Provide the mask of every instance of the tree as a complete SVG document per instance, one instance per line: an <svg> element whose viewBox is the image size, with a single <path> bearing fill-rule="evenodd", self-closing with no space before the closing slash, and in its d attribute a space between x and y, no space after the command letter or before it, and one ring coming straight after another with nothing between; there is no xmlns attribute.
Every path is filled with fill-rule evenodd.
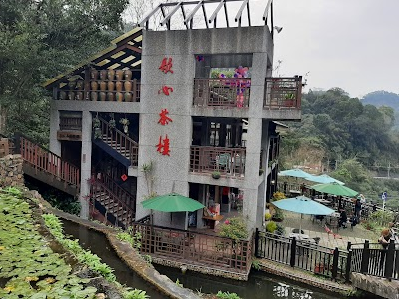
<svg viewBox="0 0 399 299"><path fill-rule="evenodd" d="M121 33L122 27L122 20L121 15L127 4L128 0L100 0L96 1L60 0L47 1L43 0L2 0L0 4L0 106L3 114L7 115L5 132L9 134L20 131L31 136L40 143L46 143L48 139L49 123L49 94L40 86L45 80L69 69L90 55L107 46L112 39Z"/></svg>

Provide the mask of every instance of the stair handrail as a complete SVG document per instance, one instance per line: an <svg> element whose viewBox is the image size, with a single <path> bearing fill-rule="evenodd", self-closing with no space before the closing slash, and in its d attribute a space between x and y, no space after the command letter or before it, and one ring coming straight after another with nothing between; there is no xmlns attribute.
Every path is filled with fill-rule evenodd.
<svg viewBox="0 0 399 299"><path fill-rule="evenodd" d="M134 204L135 205L131 208L135 210L136 204L136 196L131 193L120 186L112 177L107 174L103 173L101 173L101 179L100 181L112 192L121 199L123 195L125 195L130 198Z"/></svg>
<svg viewBox="0 0 399 299"><path fill-rule="evenodd" d="M91 191L90 193L94 198L97 191L94 187L98 184L99 184L102 190L102 192L104 192L114 200L118 205L119 208L119 204L120 205L126 210L128 214L126 218L127 222L129 222L129 213L131 216L129 225L133 223L135 218L135 210L130 207L118 198L118 196L112 192L109 188L98 179L97 178L92 182L91 187ZM117 220L119 222L121 222L121 220L117 219L118 215L113 212L115 211L110 211L114 216ZM107 209L105 213L108 213ZM122 221L123 219L125 217L122 217Z"/></svg>
<svg viewBox="0 0 399 299"><path fill-rule="evenodd" d="M118 134L116 135L120 135L127 140L133 144L133 145L138 147L138 143L126 134L115 127L116 128L110 128L109 123L104 119L100 117L98 117L98 118L102 124L101 125L101 132L109 137L108 132L112 132L111 133L114 131ZM106 131L104 133L103 123L105 126Z"/></svg>
<svg viewBox="0 0 399 299"><path fill-rule="evenodd" d="M36 143L29 138L21 134L15 134L15 149L22 155L23 160L34 166L34 168L43 170L43 171L51 174L69 184L78 187L80 186L80 169L76 166L64 160L59 156L51 151L40 145ZM47 156L39 155L37 148L41 149ZM35 149L32 153L31 149Z"/></svg>

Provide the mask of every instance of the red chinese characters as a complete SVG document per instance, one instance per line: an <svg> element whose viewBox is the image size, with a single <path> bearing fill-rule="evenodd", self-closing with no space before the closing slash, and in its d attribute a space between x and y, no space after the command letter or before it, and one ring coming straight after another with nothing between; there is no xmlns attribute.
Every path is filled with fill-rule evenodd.
<svg viewBox="0 0 399 299"><path fill-rule="evenodd" d="M162 93L167 96L171 95L170 94L170 92L173 92L173 88L171 87L169 87L165 85L158 91L158 94Z"/></svg>
<svg viewBox="0 0 399 299"><path fill-rule="evenodd" d="M167 109L162 109L161 113L159 113L160 117L159 121L157 122L160 124L164 126L168 124L173 121L170 117L167 116L168 112L169 113Z"/></svg>
<svg viewBox="0 0 399 299"><path fill-rule="evenodd" d="M173 67L172 58L163 58L161 65L159 68L161 71L165 73L165 74L169 72L173 74L172 65Z"/></svg>
<svg viewBox="0 0 399 299"><path fill-rule="evenodd" d="M167 133L164 139L161 135L159 138L159 143L155 146L157 147L157 151L163 155L171 156L170 155L170 141L167 135Z"/></svg>

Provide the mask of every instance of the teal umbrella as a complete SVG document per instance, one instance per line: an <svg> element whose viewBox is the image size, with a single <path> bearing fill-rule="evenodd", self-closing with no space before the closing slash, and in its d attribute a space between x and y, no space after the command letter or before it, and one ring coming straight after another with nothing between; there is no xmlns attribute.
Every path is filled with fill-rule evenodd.
<svg viewBox="0 0 399 299"><path fill-rule="evenodd" d="M337 183L331 183L329 184L318 184L311 187L313 189L319 192L335 195L340 196L344 196L353 197L360 193L347 187L339 184Z"/></svg>
<svg viewBox="0 0 399 299"><path fill-rule="evenodd" d="M344 183L329 176L325 174L317 176L311 175L310 177L306 178L306 180L322 184L337 183L340 185L344 185Z"/></svg>
<svg viewBox="0 0 399 299"><path fill-rule="evenodd" d="M317 215L329 215L335 212L334 210L319 203L311 199L304 196L298 196L298 197L279 200L271 203L275 206L281 209L302 214Z"/></svg>
<svg viewBox="0 0 399 299"><path fill-rule="evenodd" d="M278 173L278 175L283 176L289 176L298 178L302 178L306 179L310 177L312 177L312 175L307 173L300 169L289 169L291 170L287 170L281 171Z"/></svg>
<svg viewBox="0 0 399 299"><path fill-rule="evenodd" d="M283 210L294 212L302 214L315 215L330 215L336 211L304 196L298 196L298 197L279 200L271 203L275 206ZM300 226L299 231L301 234L301 228L302 216L300 220Z"/></svg>
<svg viewBox="0 0 399 299"><path fill-rule="evenodd" d="M163 195L148 199L142 202L141 203L144 208L158 211L167 212L186 212L186 219L185 228L187 231L188 223L188 212L192 212L201 209L205 207L204 205L197 201L188 197L175 193L171 193L169 194Z"/></svg>

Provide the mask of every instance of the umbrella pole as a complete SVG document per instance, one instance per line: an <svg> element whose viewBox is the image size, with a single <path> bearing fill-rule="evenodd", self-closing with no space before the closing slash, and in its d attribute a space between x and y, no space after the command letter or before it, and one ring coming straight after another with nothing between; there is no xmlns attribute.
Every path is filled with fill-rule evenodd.
<svg viewBox="0 0 399 299"><path fill-rule="evenodd" d="M188 211L186 211L185 224L185 230L188 230Z"/></svg>
<svg viewBox="0 0 399 299"><path fill-rule="evenodd" d="M153 211L151 208L150 212L151 226L153 226Z"/></svg>

